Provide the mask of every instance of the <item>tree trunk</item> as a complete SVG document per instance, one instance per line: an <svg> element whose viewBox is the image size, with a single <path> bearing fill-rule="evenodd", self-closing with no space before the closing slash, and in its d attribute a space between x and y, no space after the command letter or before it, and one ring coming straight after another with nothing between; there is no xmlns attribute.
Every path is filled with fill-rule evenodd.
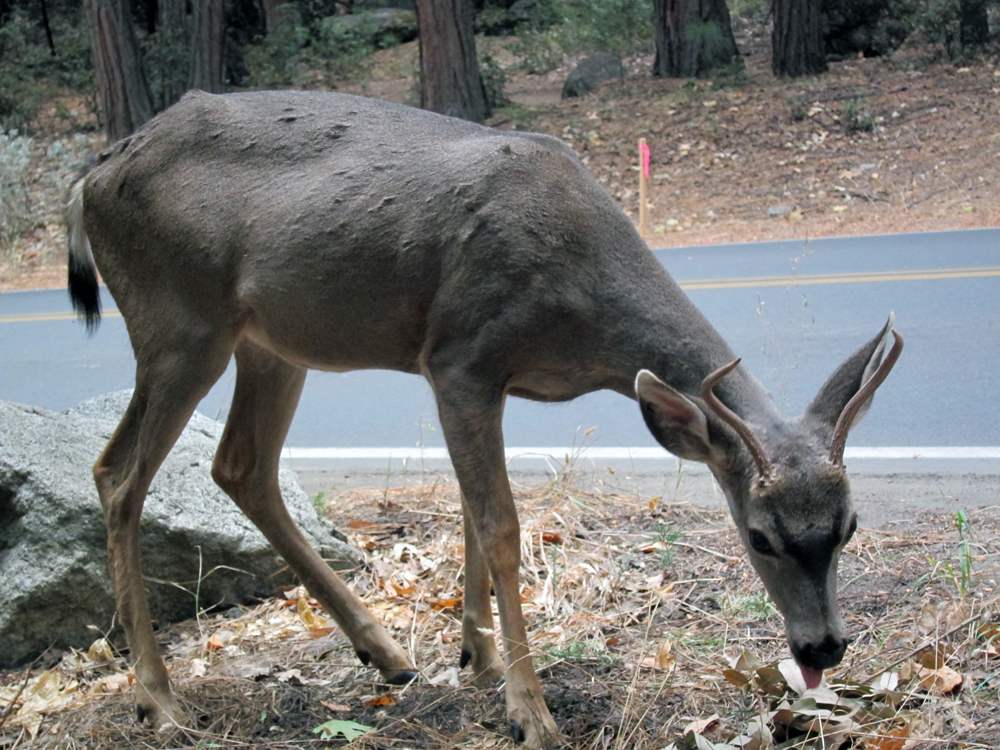
<svg viewBox="0 0 1000 750"><path fill-rule="evenodd" d="M669 78L706 77L714 70L730 66L741 61L732 30L730 15L725 0L654 0L654 21L656 28L656 56L653 69L653 76Z"/></svg>
<svg viewBox="0 0 1000 750"><path fill-rule="evenodd" d="M772 34L772 71L777 76L795 77L818 74L827 71L820 0L773 0L774 27Z"/></svg>
<svg viewBox="0 0 1000 750"><path fill-rule="evenodd" d="M156 103L159 108L164 109L177 102L188 87L191 27L186 0L159 0L157 10L158 19L156 64L150 62L148 70L155 89L159 88L162 100ZM201 6L201 2L194 2L195 7Z"/></svg>
<svg viewBox="0 0 1000 750"><path fill-rule="evenodd" d="M287 0L262 0L264 10L266 31L269 34L281 25L283 18L283 13L278 9L289 1Z"/></svg>
<svg viewBox="0 0 1000 750"><path fill-rule="evenodd" d="M984 44L988 41L989 29L986 0L961 0L960 7L961 11L960 28L960 41L963 46L979 46Z"/></svg>
<svg viewBox="0 0 1000 750"><path fill-rule="evenodd" d="M126 0L83 0L88 25L97 82L109 140L114 142L131 133L152 117L153 109L149 88L142 71L138 47L130 13Z"/></svg>
<svg viewBox="0 0 1000 750"><path fill-rule="evenodd" d="M57 55L48 14L47 4L47 0L40 0L42 22L46 36L47 41L52 57Z"/></svg>
<svg viewBox="0 0 1000 750"><path fill-rule="evenodd" d="M224 83L225 45L225 25L224 0L203 0L194 3L191 42L192 62L190 80L190 87L213 93L221 93L225 90Z"/></svg>
<svg viewBox="0 0 1000 750"><path fill-rule="evenodd" d="M420 39L421 107L436 112L482 123L489 114L484 87L479 69L475 46L471 0L415 0Z"/></svg>

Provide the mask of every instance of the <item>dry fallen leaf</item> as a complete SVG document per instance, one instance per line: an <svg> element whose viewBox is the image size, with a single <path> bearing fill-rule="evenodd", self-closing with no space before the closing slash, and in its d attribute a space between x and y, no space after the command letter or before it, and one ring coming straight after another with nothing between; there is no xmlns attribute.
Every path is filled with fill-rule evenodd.
<svg viewBox="0 0 1000 750"><path fill-rule="evenodd" d="M671 655L672 647L671 642L665 639L661 644L656 655L643 658L639 665L648 668L662 670L667 672L672 671L676 663L675 657Z"/></svg>
<svg viewBox="0 0 1000 750"><path fill-rule="evenodd" d="M922 668L918 674L920 685L932 695L944 695L950 693L962 684L963 678L961 674L946 665L938 669Z"/></svg>
<svg viewBox="0 0 1000 750"><path fill-rule="evenodd" d="M310 628L308 632L309 637L316 639L325 637L338 628L331 626L324 627Z"/></svg>
<svg viewBox="0 0 1000 750"><path fill-rule="evenodd" d="M102 637L93 642L87 651L87 658L91 661L99 663L107 663L114 660L114 654L110 645L106 639Z"/></svg>
<svg viewBox="0 0 1000 750"><path fill-rule="evenodd" d="M686 725L682 733L686 735L689 732L693 732L697 734L703 734L718 723L720 719L719 715L713 714L713 715L705 719L693 721Z"/></svg>
<svg viewBox="0 0 1000 750"><path fill-rule="evenodd" d="M369 707L388 706L395 705L396 702L392 693L387 693L383 695L377 696L365 702L365 705Z"/></svg>
<svg viewBox="0 0 1000 750"><path fill-rule="evenodd" d="M910 735L910 726L907 724L892 730L887 733L865 738L863 742L863 747L867 750L902 750L906 742Z"/></svg>

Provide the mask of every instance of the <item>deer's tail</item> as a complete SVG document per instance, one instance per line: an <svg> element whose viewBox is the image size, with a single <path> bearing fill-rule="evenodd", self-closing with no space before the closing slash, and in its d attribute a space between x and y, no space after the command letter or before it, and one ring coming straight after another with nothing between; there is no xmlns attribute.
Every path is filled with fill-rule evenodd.
<svg viewBox="0 0 1000 750"><path fill-rule="evenodd" d="M68 289L73 307L79 316L84 319L88 333L93 333L99 325L101 312L97 273L90 242L84 226L84 193L85 177L81 177L72 187L67 207L68 259Z"/></svg>

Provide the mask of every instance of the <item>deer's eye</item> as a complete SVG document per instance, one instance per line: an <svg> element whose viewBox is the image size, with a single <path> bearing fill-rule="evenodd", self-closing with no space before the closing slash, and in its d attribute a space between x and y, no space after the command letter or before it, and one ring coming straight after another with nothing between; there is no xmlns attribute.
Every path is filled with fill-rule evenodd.
<svg viewBox="0 0 1000 750"><path fill-rule="evenodd" d="M749 533L749 542L753 549L760 554L765 555L775 555L774 550L771 544L765 535L756 529L752 529Z"/></svg>

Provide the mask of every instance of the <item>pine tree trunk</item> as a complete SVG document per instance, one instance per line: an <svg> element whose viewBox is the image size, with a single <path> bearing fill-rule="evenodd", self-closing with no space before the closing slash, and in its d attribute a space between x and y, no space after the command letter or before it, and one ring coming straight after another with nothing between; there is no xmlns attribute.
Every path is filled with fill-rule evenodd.
<svg viewBox="0 0 1000 750"><path fill-rule="evenodd" d="M113 142L127 136L152 117L153 109L149 88L142 71L139 53L130 11L125 0L84 0L84 8L88 24L97 81L109 140Z"/></svg>
<svg viewBox="0 0 1000 750"><path fill-rule="evenodd" d="M986 43L989 35L989 27L986 0L961 0L960 7L961 11L960 28L960 41L963 46L978 46Z"/></svg>
<svg viewBox="0 0 1000 750"><path fill-rule="evenodd" d="M730 15L725 0L654 0L654 13L656 32L656 56L653 69L653 76L668 78L707 77L714 70L742 63L732 30Z"/></svg>
<svg viewBox="0 0 1000 750"><path fill-rule="evenodd" d="M774 27L772 34L772 71L777 76L795 77L818 74L827 71L820 0L773 0Z"/></svg>
<svg viewBox="0 0 1000 750"><path fill-rule="evenodd" d="M471 0L415 0L420 38L421 108L477 122L483 122L489 114L482 80L476 55Z"/></svg>
<svg viewBox="0 0 1000 750"><path fill-rule="evenodd" d="M159 88L161 100L156 103L159 109L165 109L178 101L188 87L190 47L190 20L188 16L186 0L159 0L157 7L157 17L158 27L156 32L159 68L154 64L150 64L148 70L154 89ZM201 4L196 2L195 7Z"/></svg>
<svg viewBox="0 0 1000 750"><path fill-rule="evenodd" d="M276 29L281 25L283 19L283 15L279 8L290 0L262 0L264 10L266 31L270 33Z"/></svg>
<svg viewBox="0 0 1000 750"><path fill-rule="evenodd" d="M192 22L191 49L192 61L190 81L190 87L213 93L222 93L225 89L224 83L225 47L225 25L224 0L202 0L195 3Z"/></svg>

